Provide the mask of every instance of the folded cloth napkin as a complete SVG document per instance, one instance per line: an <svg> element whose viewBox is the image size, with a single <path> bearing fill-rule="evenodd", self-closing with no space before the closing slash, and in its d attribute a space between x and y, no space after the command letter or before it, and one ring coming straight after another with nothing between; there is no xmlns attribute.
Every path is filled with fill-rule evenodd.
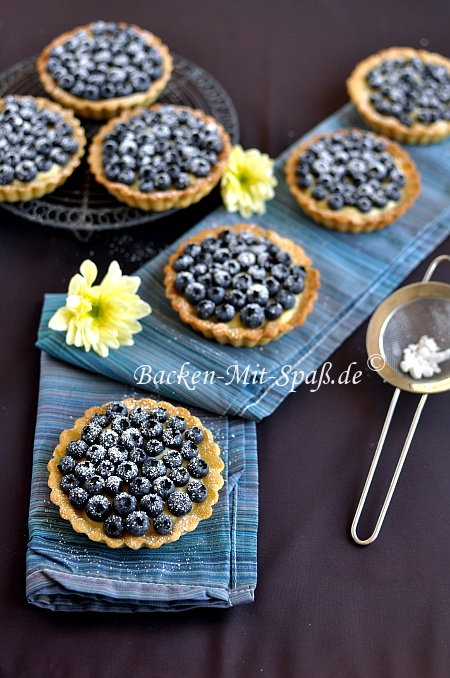
<svg viewBox="0 0 450 678"><path fill-rule="evenodd" d="M284 164L290 148L276 160L276 172L279 183L275 199L268 204L267 214L252 221L301 243L321 274L322 286L313 312L305 324L264 347L238 348L223 346L204 338L182 323L165 297L162 281L163 269L169 255L178 245L179 240L136 272L142 279L140 294L153 306L153 314L143 320L143 333L136 335L135 345L112 352L107 360L65 344L64 334L48 330L48 321L57 308L64 303L65 295L46 295L37 345L53 355L73 364L133 385L140 379L142 386L169 398L181 400L220 414L234 414L257 421L273 412L293 387L294 370L307 375L318 368L343 341L372 313L375 308L450 232L450 203L448 197L448 178L450 174L450 141L428 146L407 147L422 176L423 189L415 205L396 223L378 232L356 235L332 231L315 224L304 215L291 195L284 180ZM317 126L310 134L324 132L350 126L365 126L350 103ZM220 207L184 236L225 223L233 223L243 220ZM251 372L255 369L264 371L264 377L253 379ZM164 376L173 371L178 375L168 383ZM195 371L200 373L200 383L193 383ZM214 369L214 380L209 374Z"/></svg>
<svg viewBox="0 0 450 678"><path fill-rule="evenodd" d="M156 549L142 548L136 551L127 548L115 549L88 540L87 536L75 532L69 523L60 517L58 508L50 502L49 496L47 464L62 430L69 427L88 407L131 395L136 398L148 395L134 390L130 393L123 385L71 367L42 353L41 379L33 462L29 523L30 538L27 551L26 588L28 601L38 606L59 611L175 611L201 607L228 607L253 600L256 583L256 550L258 507L258 491L255 424L234 418L219 417L192 409L212 431L222 451L225 483L211 517L201 522L194 531L181 537L178 541Z"/></svg>

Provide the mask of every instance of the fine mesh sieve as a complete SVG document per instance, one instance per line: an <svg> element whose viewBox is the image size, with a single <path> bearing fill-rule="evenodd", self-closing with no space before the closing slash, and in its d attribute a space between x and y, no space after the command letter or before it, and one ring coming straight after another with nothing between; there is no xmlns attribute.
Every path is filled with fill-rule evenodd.
<svg viewBox="0 0 450 678"><path fill-rule="evenodd" d="M441 372L427 379L415 379L401 371L400 366L404 349L411 343L416 343L424 335L434 338L440 349L450 349L450 285L430 280L437 266L444 261L450 261L450 255L440 255L431 263L422 282L405 286L392 294L379 306L372 317L368 327L366 341L367 349L372 366L383 379L396 386L354 518L351 528L351 535L355 542L361 545L372 543L378 536L404 463L425 402L429 394L450 390L450 359L440 364ZM401 390L422 394L414 415L385 499L372 535L366 539L360 539L357 534L357 527L383 447Z"/></svg>

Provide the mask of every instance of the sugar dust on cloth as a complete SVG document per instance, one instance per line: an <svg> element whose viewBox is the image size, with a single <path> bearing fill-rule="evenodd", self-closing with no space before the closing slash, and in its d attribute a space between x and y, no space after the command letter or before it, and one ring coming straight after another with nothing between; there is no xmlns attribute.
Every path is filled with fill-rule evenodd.
<svg viewBox="0 0 450 678"><path fill-rule="evenodd" d="M423 335L416 344L411 342L407 347L403 349L403 357L399 367L404 373L408 373L415 379L429 378L441 372L440 364L450 359L450 348L442 351L438 346L434 338Z"/></svg>

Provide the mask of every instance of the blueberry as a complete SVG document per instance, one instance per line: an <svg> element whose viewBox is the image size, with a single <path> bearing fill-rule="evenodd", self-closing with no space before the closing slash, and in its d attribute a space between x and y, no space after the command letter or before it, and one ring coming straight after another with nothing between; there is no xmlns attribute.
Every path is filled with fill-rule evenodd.
<svg viewBox="0 0 450 678"><path fill-rule="evenodd" d="M244 292L246 292L251 285L253 281L250 275L246 273L241 273L234 276L233 280L233 284L234 288Z"/></svg>
<svg viewBox="0 0 450 678"><path fill-rule="evenodd" d="M179 517L185 515L191 511L192 507L192 502L190 498L187 493L179 491L175 491L168 497L167 501L167 505L170 512L174 515Z"/></svg>
<svg viewBox="0 0 450 678"><path fill-rule="evenodd" d="M122 491L125 483L124 483L123 479L111 474L107 479L105 485L105 491L109 496L114 497Z"/></svg>
<svg viewBox="0 0 450 678"><path fill-rule="evenodd" d="M218 269L213 272L212 277L214 282L216 286L226 289L231 283L232 278L231 277L231 272L227 270L222 269ZM224 266L225 264L228 262L224 262Z"/></svg>
<svg viewBox="0 0 450 678"><path fill-rule="evenodd" d="M145 437L153 439L161 437L164 429L162 423L154 419L148 419L141 427L141 432Z"/></svg>
<svg viewBox="0 0 450 678"><path fill-rule="evenodd" d="M10 165L2 164L0 167L0 185L6 185L11 183L14 179L14 169Z"/></svg>
<svg viewBox="0 0 450 678"><path fill-rule="evenodd" d="M97 448L100 447L107 449L117 445L119 437L117 432L110 429L106 429L100 433L98 439L99 445L94 446Z"/></svg>
<svg viewBox="0 0 450 678"><path fill-rule="evenodd" d="M112 401L108 406L106 410L106 415L110 421L117 416L128 416L128 409L124 402L120 401Z"/></svg>
<svg viewBox="0 0 450 678"><path fill-rule="evenodd" d="M103 529L106 535L112 538L118 538L123 536L124 532L124 528L123 521L121 517L117 515L110 515L105 521L103 525Z"/></svg>
<svg viewBox="0 0 450 678"><path fill-rule="evenodd" d="M241 309L240 314L240 318L242 323L245 327L252 328L257 328L264 322L265 318L264 311L263 307L256 303L249 303Z"/></svg>
<svg viewBox="0 0 450 678"><path fill-rule="evenodd" d="M163 460L168 468L175 468L181 466L183 461L183 458L180 452L172 450L173 451L166 452L163 456Z"/></svg>
<svg viewBox="0 0 450 678"><path fill-rule="evenodd" d="M123 434L127 430L131 427L131 422L127 416L116 416L112 418L111 427L112 431L116 433L118 436Z"/></svg>
<svg viewBox="0 0 450 678"><path fill-rule="evenodd" d="M143 536L147 533L150 528L150 521L146 513L142 511L135 511L130 513L125 520L126 529L130 535L135 536Z"/></svg>
<svg viewBox="0 0 450 678"><path fill-rule="evenodd" d="M109 501L105 496L101 495L92 495L89 499L86 505L85 510L89 518L95 522L102 522L110 515L111 511L111 505Z"/></svg>
<svg viewBox="0 0 450 678"><path fill-rule="evenodd" d="M265 309L265 315L268 320L275 320L279 318L282 314L284 310L283 306L278 302L270 302Z"/></svg>
<svg viewBox="0 0 450 678"><path fill-rule="evenodd" d="M313 177L311 174L307 173L298 177L297 182L297 183L300 188L307 188L311 185L313 181Z"/></svg>
<svg viewBox="0 0 450 678"><path fill-rule="evenodd" d="M145 451L140 447L135 447L130 451L128 456L129 460L137 465L141 465L146 461L147 457L147 455Z"/></svg>
<svg viewBox="0 0 450 678"><path fill-rule="evenodd" d="M291 275L286 278L283 284L284 288L288 291L294 294L298 294L302 292L304 288L304 278L298 278Z"/></svg>
<svg viewBox="0 0 450 678"><path fill-rule="evenodd" d="M121 447L117 446L113 446L107 450L107 459L116 465L124 461L128 460L128 451Z"/></svg>
<svg viewBox="0 0 450 678"><path fill-rule="evenodd" d="M208 299L203 299L196 307L196 312L197 316L201 319L207 319L213 316L215 312L216 307L214 302Z"/></svg>
<svg viewBox="0 0 450 678"><path fill-rule="evenodd" d="M158 477L164 476L166 473L166 467L163 461L159 459L148 459L143 465L142 470L142 474L150 480L153 481Z"/></svg>
<svg viewBox="0 0 450 678"><path fill-rule="evenodd" d="M69 473L64 475L60 482L60 488L65 494L69 494L71 490L80 485L80 481L73 473Z"/></svg>
<svg viewBox="0 0 450 678"><path fill-rule="evenodd" d="M183 433L186 429L187 424L184 418L176 415L173 415L167 419L166 426L178 432Z"/></svg>
<svg viewBox="0 0 450 678"><path fill-rule="evenodd" d="M343 196L337 193L336 193L331 195L331 196L328 200L328 207L333 210L338 210L342 208L344 206L345 202Z"/></svg>
<svg viewBox="0 0 450 678"><path fill-rule="evenodd" d="M103 477L97 474L95 474L85 479L84 486L86 492L90 495L100 494L103 492L105 485L105 481Z"/></svg>
<svg viewBox="0 0 450 678"><path fill-rule="evenodd" d="M296 301L294 294L285 289L281 289L275 296L275 301L281 304L284 310L294 308Z"/></svg>
<svg viewBox="0 0 450 678"><path fill-rule="evenodd" d="M206 498L207 494L207 490L204 484L199 480L193 480L188 484L186 489L187 493L192 501L198 503L203 502Z"/></svg>
<svg viewBox="0 0 450 678"><path fill-rule="evenodd" d="M237 311L241 309L246 303L246 297L245 293L239 290L235 289L231 289L226 291L225 298L225 303L232 306Z"/></svg>
<svg viewBox="0 0 450 678"><path fill-rule="evenodd" d="M196 444L200 444L204 439L204 433L202 429L196 426L194 426L186 430L184 436L185 440Z"/></svg>
<svg viewBox="0 0 450 678"><path fill-rule="evenodd" d="M131 481L129 485L129 493L133 495L139 499L148 494L152 491L152 483L148 478L139 476Z"/></svg>
<svg viewBox="0 0 450 678"><path fill-rule="evenodd" d="M100 444L95 444L90 446L86 452L86 459L96 464L103 460L106 454L106 450L104 446Z"/></svg>
<svg viewBox="0 0 450 678"><path fill-rule="evenodd" d="M136 510L137 504L137 498L133 495L126 492L122 492L116 495L113 500L113 505L114 509L118 514L122 516L126 516Z"/></svg>
<svg viewBox="0 0 450 678"><path fill-rule="evenodd" d="M26 183L32 181L36 177L37 173L37 167L32 161L28 160L23 160L16 165L15 170L15 178L21 181Z"/></svg>
<svg viewBox="0 0 450 678"><path fill-rule="evenodd" d="M182 442L182 434L179 432L168 428L168 429L164 430L162 437L162 441L165 446L166 447L174 449L180 449Z"/></svg>
<svg viewBox="0 0 450 678"><path fill-rule="evenodd" d="M274 297L276 295L280 288L280 283L275 277L271 276L270 276L265 279L265 284L268 290L269 294L270 297Z"/></svg>
<svg viewBox="0 0 450 678"><path fill-rule="evenodd" d="M91 421L99 425L103 428L107 426L108 424L108 417L105 415L101 414L98 414L94 415Z"/></svg>
<svg viewBox="0 0 450 678"><path fill-rule="evenodd" d="M120 477L126 482L128 482L135 478L139 473L137 465L133 462L129 461L124 461L118 465L116 470L116 474Z"/></svg>
<svg viewBox="0 0 450 678"><path fill-rule="evenodd" d="M89 494L86 490L80 487L74 487L69 493L69 500L73 507L77 509L82 509L86 504L89 498Z"/></svg>
<svg viewBox="0 0 450 678"><path fill-rule="evenodd" d="M371 200L367 197L362 197L357 200L357 207L361 212L366 213L372 208L372 204Z"/></svg>
<svg viewBox="0 0 450 678"><path fill-rule="evenodd" d="M144 447L145 451L150 457L154 457L162 454L165 448L161 440L152 439L145 443Z"/></svg>
<svg viewBox="0 0 450 678"><path fill-rule="evenodd" d="M254 284L248 289L247 294L247 304L257 304L261 306L265 306L269 299L269 293L268 289L265 285L259 284Z"/></svg>
<svg viewBox="0 0 450 678"><path fill-rule="evenodd" d="M170 478L166 476L162 476L155 479L153 483L153 491L159 495L165 500L170 494L174 492L175 486L173 482Z"/></svg>
<svg viewBox="0 0 450 678"><path fill-rule="evenodd" d="M75 459L70 456L64 456L59 462L57 466L58 469L61 473L63 475L70 473L72 473L75 467L76 463Z"/></svg>
<svg viewBox="0 0 450 678"><path fill-rule="evenodd" d="M189 269L193 266L194 262L193 257L187 254L183 254L183 255L179 257L173 262L172 267L176 272L185 271Z"/></svg>
<svg viewBox="0 0 450 678"><path fill-rule="evenodd" d="M327 192L325 188L321 186L316 186L313 190L311 194L314 199L319 201L323 200L326 196Z"/></svg>
<svg viewBox="0 0 450 678"><path fill-rule="evenodd" d="M163 512L164 508L164 502L162 498L158 494L154 493L150 493L143 496L140 501L139 508L146 512L150 517L155 518Z"/></svg>
<svg viewBox="0 0 450 678"><path fill-rule="evenodd" d="M289 273L289 268L286 266L280 263L281 264L275 264L271 269L271 277L273 277L277 280L279 281L283 281L288 277Z"/></svg>
<svg viewBox="0 0 450 678"><path fill-rule="evenodd" d="M220 304L224 300L225 294L225 288L218 286L212 286L214 287L209 287L206 291L207 298L216 304Z"/></svg>
<svg viewBox="0 0 450 678"><path fill-rule="evenodd" d="M81 480L83 480L89 477L94 475L96 471L96 468L92 462L86 460L84 461L79 461L75 467L74 472L75 476Z"/></svg>
<svg viewBox="0 0 450 678"><path fill-rule="evenodd" d="M165 535L171 533L173 529L173 521L171 517L164 513L159 514L153 521L153 526L156 532L160 534Z"/></svg>
<svg viewBox="0 0 450 678"><path fill-rule="evenodd" d="M228 303L220 304L216 309L216 317L219 322L228 322L232 320L235 314L235 309L232 305Z"/></svg>
<svg viewBox="0 0 450 678"><path fill-rule="evenodd" d="M172 182L171 178L167 172L161 172L155 176L154 185L156 190L160 190L162 191L166 190L171 186Z"/></svg>
<svg viewBox="0 0 450 678"><path fill-rule="evenodd" d="M200 244L196 243L190 243L185 247L183 251L183 255L187 255L191 257L193 261L194 260L198 260L202 253L202 247Z"/></svg>
<svg viewBox="0 0 450 678"><path fill-rule="evenodd" d="M177 487L181 487L186 485L189 481L190 477L189 473L185 467L181 466L180 467L174 468L169 471L168 476L173 483Z"/></svg>
<svg viewBox="0 0 450 678"><path fill-rule="evenodd" d="M204 285L197 282L188 284L184 291L186 299L193 304L197 304L205 298L206 291Z"/></svg>
<svg viewBox="0 0 450 678"><path fill-rule="evenodd" d="M191 272L183 271L176 275L174 283L175 289L180 292L183 292L190 283L194 282L194 278Z"/></svg>
<svg viewBox="0 0 450 678"><path fill-rule="evenodd" d="M106 459L100 462L96 467L96 473L100 475L105 478L105 479L114 474L115 470L115 465L110 460Z"/></svg>
<svg viewBox="0 0 450 678"><path fill-rule="evenodd" d="M66 454L78 460L83 458L85 456L89 446L84 440L77 440L75 441L71 441L67 446L66 450Z"/></svg>

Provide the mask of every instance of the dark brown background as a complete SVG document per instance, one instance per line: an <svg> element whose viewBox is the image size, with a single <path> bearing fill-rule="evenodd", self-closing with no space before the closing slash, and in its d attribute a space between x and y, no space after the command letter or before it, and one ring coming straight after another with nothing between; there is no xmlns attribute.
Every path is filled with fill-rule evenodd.
<svg viewBox="0 0 450 678"><path fill-rule="evenodd" d="M392 390L365 367L364 325L332 357L336 374L356 360L364 373L360 386L324 387L314 394L304 388L288 398L276 413L258 427L260 470L259 582L254 604L223 611L215 610L170 615L56 614L30 607L24 600L24 564L27 535L27 508L38 381L38 352L33 346L43 292L65 290L67 282L83 258L90 256L103 266L116 256L127 273L134 268L133 258L175 238L219 202L217 193L198 206L171 218L158 234L158 226L135 228L119 240L117 234L96 235L88 244L79 244L70 233L31 225L0 211L1 397L1 540L0 553L3 637L0 662L1 676L94 677L275 677L435 678L449 676L450 531L448 393L430 398L380 538L371 547L359 548L349 539L349 526ZM240 114L243 146L254 145L274 155L347 100L343 82L355 63L369 53L392 44L422 46L449 55L448 34L450 7L447 2L383 0L362 1L308 0L202 2L198 0L78 2L6 0L1 1L0 69L39 51L57 33L97 18L128 20L152 29L176 52L207 68L228 90ZM379 474L386 481L414 403L406 394L399 406L399 418ZM368 513L373 519L386 483L377 482ZM417 280L426 269L423 263L408 280Z"/></svg>

